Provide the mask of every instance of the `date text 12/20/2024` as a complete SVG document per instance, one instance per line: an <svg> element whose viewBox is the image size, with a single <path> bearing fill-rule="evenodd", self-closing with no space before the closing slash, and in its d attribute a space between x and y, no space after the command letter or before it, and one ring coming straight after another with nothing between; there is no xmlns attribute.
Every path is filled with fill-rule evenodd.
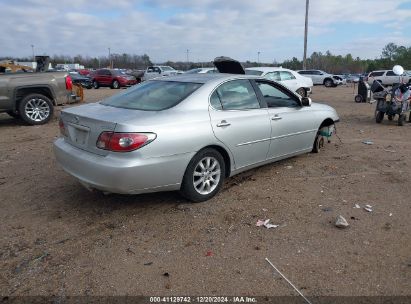
<svg viewBox="0 0 411 304"><path fill-rule="evenodd" d="M224 296L197 296L193 297L189 296L180 296L182 297L174 296L156 296L149 299L150 303L257 303L257 299L255 297L235 296L230 297Z"/></svg>

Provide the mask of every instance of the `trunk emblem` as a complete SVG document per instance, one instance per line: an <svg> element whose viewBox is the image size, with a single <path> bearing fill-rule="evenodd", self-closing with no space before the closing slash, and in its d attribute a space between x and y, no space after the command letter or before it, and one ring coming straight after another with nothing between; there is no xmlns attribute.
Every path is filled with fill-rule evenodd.
<svg viewBox="0 0 411 304"><path fill-rule="evenodd" d="M78 123L79 121L79 117L77 116L75 116L73 120L73 123Z"/></svg>

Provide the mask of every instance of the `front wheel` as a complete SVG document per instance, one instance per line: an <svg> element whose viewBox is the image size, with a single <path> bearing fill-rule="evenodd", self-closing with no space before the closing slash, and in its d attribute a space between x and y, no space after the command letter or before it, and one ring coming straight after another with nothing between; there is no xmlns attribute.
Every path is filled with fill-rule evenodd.
<svg viewBox="0 0 411 304"><path fill-rule="evenodd" d="M317 135L314 142L313 147L312 153L319 153L322 148L324 147L324 137L319 134L317 134Z"/></svg>
<svg viewBox="0 0 411 304"><path fill-rule="evenodd" d="M94 89L99 89L99 83L95 80L94 79L93 84Z"/></svg>
<svg viewBox="0 0 411 304"><path fill-rule="evenodd" d="M356 95L354 100L355 100L356 103L360 103L363 102L363 98L362 95Z"/></svg>
<svg viewBox="0 0 411 304"><path fill-rule="evenodd" d="M50 99L45 96L41 94L30 94L25 96L19 104L19 112L22 119L27 123L31 125L39 125L47 123L51 118L53 114L53 105Z"/></svg>
<svg viewBox="0 0 411 304"><path fill-rule="evenodd" d="M376 114L376 123L381 123L384 117L384 112L378 111Z"/></svg>
<svg viewBox="0 0 411 304"><path fill-rule="evenodd" d="M307 97L307 94L305 89L304 88L300 88L295 92L298 94L302 97Z"/></svg>
<svg viewBox="0 0 411 304"><path fill-rule="evenodd" d="M332 80L330 79L326 79L324 82L324 86L327 87L332 87L334 84Z"/></svg>
<svg viewBox="0 0 411 304"><path fill-rule="evenodd" d="M220 153L213 149L204 149L195 155L189 164L184 175L181 190L182 195L193 202L200 202L208 200L215 196L221 188L225 177L225 163L223 158Z"/></svg>

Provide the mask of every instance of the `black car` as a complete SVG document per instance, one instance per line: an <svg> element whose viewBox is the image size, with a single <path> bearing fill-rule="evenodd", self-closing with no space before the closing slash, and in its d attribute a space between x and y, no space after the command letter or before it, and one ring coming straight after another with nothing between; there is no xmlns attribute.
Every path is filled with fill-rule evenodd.
<svg viewBox="0 0 411 304"><path fill-rule="evenodd" d="M93 87L92 82L90 78L79 74L77 73L70 73L70 76L72 79L73 84L79 84L84 88L90 89Z"/></svg>

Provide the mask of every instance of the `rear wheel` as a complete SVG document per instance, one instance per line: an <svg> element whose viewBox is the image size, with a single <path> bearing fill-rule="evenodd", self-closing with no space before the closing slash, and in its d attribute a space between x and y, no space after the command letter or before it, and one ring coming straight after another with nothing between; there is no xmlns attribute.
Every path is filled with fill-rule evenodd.
<svg viewBox="0 0 411 304"><path fill-rule="evenodd" d="M376 114L376 123L381 123L384 117L384 112L378 111Z"/></svg>
<svg viewBox="0 0 411 304"><path fill-rule="evenodd" d="M225 163L223 158L220 153L213 149L204 149L196 154L190 162L184 175L181 190L182 195L193 202L202 202L210 199L218 193L223 183L225 175Z"/></svg>
<svg viewBox="0 0 411 304"><path fill-rule="evenodd" d="M99 89L99 83L95 80L94 79L93 84L94 89Z"/></svg>
<svg viewBox="0 0 411 304"><path fill-rule="evenodd" d="M114 80L111 87L114 89L119 89L120 87L120 85L118 81L116 80Z"/></svg>
<svg viewBox="0 0 411 304"><path fill-rule="evenodd" d="M360 103L363 102L363 97L360 95L356 95L354 100L355 100L356 103Z"/></svg>
<svg viewBox="0 0 411 304"><path fill-rule="evenodd" d="M39 125L47 123L51 118L53 114L53 105L50 99L44 95L38 94L31 94L26 96L25 96L19 104L19 112L22 119L26 122L31 125Z"/></svg>
<svg viewBox="0 0 411 304"><path fill-rule="evenodd" d="M302 97L307 97L307 94L305 89L304 88L300 88L295 92L298 94Z"/></svg>
<svg viewBox="0 0 411 304"><path fill-rule="evenodd" d="M405 114L400 114L398 120L398 126L403 126L404 124L404 120L405 122L406 118Z"/></svg>

